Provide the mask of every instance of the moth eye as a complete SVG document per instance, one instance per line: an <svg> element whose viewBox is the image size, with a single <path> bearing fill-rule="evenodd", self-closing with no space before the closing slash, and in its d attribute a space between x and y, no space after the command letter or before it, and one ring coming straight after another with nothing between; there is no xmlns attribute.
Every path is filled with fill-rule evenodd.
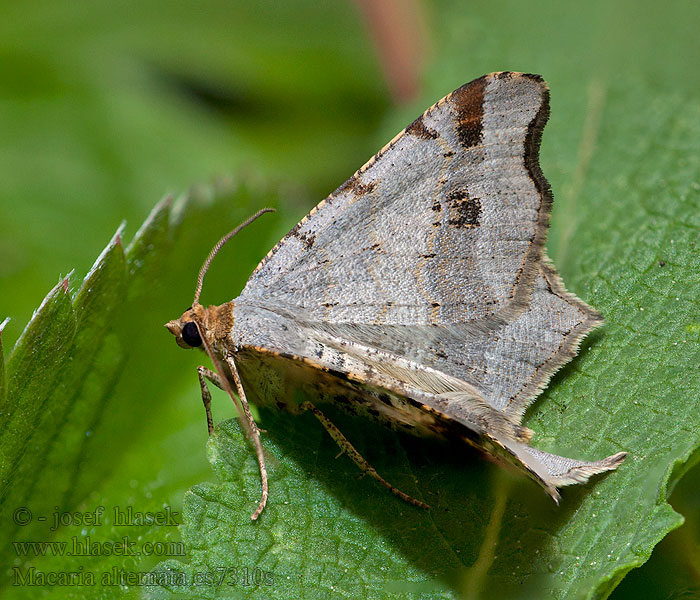
<svg viewBox="0 0 700 600"><path fill-rule="evenodd" d="M190 321L191 322L186 323L182 329L181 337L185 343L192 347L199 347L202 343L202 341L197 327L194 322Z"/></svg>

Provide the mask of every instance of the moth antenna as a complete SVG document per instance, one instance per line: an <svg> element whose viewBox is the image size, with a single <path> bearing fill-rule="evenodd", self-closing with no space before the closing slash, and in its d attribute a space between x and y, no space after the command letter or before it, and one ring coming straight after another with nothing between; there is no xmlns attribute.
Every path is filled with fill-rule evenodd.
<svg viewBox="0 0 700 600"><path fill-rule="evenodd" d="M265 208L260 210L220 239L210 252L201 268L198 276L197 285L192 306L198 304L203 284L204 277L210 266L213 259L222 247L232 238L244 228L253 222L263 214L269 212L275 212L274 208Z"/></svg>

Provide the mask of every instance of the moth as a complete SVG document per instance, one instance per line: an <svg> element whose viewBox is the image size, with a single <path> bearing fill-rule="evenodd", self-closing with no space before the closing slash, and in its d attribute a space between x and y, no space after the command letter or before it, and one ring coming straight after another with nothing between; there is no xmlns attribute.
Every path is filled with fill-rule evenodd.
<svg viewBox="0 0 700 600"><path fill-rule="evenodd" d="M259 430L251 415L247 398L295 413L311 411L358 467L403 499L427 508L380 477L318 407L328 402L418 435L437 436L468 444L523 471L559 502L559 487L585 482L593 475L614 469L626 458L623 451L593 463L554 455L529 446L533 432L521 424L525 411L559 368L576 354L583 336L602 323L602 316L566 289L544 249L553 197L539 164L540 139L549 113L549 90L540 75L509 72L490 73L457 89L428 109L296 225L260 262L237 299L205 308L199 301L204 275L220 247L267 208L222 238L202 265L192 306L166 326L182 348L202 348L214 364L214 371L200 365L198 372L210 435L213 429L207 380L229 393L256 452L262 480L262 498L251 518L256 520L267 503L268 483ZM302 388L308 401L290 392Z"/></svg>

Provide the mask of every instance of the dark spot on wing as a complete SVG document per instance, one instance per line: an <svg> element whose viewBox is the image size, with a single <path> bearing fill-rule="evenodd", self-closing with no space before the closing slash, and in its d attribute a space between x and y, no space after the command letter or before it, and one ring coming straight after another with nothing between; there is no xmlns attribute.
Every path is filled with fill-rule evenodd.
<svg viewBox="0 0 700 600"><path fill-rule="evenodd" d="M486 78L482 77L459 88L452 93L450 99L457 112L456 133L461 145L468 148L481 144L482 139L484 91L486 83Z"/></svg>
<svg viewBox="0 0 700 600"><path fill-rule="evenodd" d="M442 209L442 207L439 200L437 199L435 199L432 206L432 210L436 212L440 212Z"/></svg>
<svg viewBox="0 0 700 600"><path fill-rule="evenodd" d="M439 134L435 131L427 127L424 122L422 116L421 116L405 129L405 133L424 139L435 139L439 137Z"/></svg>
<svg viewBox="0 0 700 600"><path fill-rule="evenodd" d="M344 192L348 191L357 197L372 192L376 186L376 182L372 181L366 184L364 184L359 180L357 176L353 176L344 183L335 191L333 195L337 195Z"/></svg>
<svg viewBox="0 0 700 600"><path fill-rule="evenodd" d="M289 232L288 236L295 237L299 239L304 245L307 250L312 247L315 241L315 235L311 233L300 233L300 229L303 224L304 223L300 222Z"/></svg>
<svg viewBox="0 0 700 600"><path fill-rule="evenodd" d="M478 227L480 224L480 219L482 207L479 198L471 198L466 190L459 189L449 193L447 197L449 208L449 225L461 228Z"/></svg>
<svg viewBox="0 0 700 600"><path fill-rule="evenodd" d="M298 236L299 238L304 244L307 250L311 248L313 245L315 241L315 235L299 234Z"/></svg>

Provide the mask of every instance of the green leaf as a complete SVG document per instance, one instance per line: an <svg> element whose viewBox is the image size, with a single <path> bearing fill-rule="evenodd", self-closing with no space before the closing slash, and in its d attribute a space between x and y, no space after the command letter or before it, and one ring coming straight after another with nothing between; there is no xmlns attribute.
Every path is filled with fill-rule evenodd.
<svg viewBox="0 0 700 600"><path fill-rule="evenodd" d="M295 218L305 212L311 198L323 196L340 183L348 168L372 150L369 139L390 104L371 45L357 42L366 34L359 13L346 1L321 5L309 0L285 3L269 0L233 4L228 0L204 0L203 4L98 0L83 4L5 1L0 26L0 78L3 82L0 107L0 179L3 183L0 225L0 279L2 283L2 310L18 323L25 323L57 274L68 266L85 273L120 221L139 223L162 194L243 171L257 177L274 175L285 187L284 209ZM6 333L6 344L14 343L18 332L11 326Z"/></svg>
<svg viewBox="0 0 700 600"><path fill-rule="evenodd" d="M552 505L537 488L472 459L466 450L407 439L341 416L335 420L364 456L394 485L434 506L429 515L401 503L368 479L358 483L356 468L345 458L335 460L336 448L311 417L285 418L261 412L270 465L270 506L257 524L248 521L259 495L259 478L252 453L233 424L222 425L210 446L210 459L222 483L196 485L186 497L184 538L190 550L189 564L171 560L158 566L159 574L180 574L187 583L203 573L219 573L224 583L208 586L169 586L172 591L224 597L233 590L249 597L268 597L266 583L244 585L246 573L272 574L276 592L286 597L324 597L336 593L351 597L607 597L629 570L646 562L658 541L684 521L666 501L685 466L697 461L700 442L700 359L698 232L700 228L700 102L681 87L673 93L636 78L634 71L613 77L595 74L569 88L552 84L554 118L545 133L542 165L554 186L557 205L549 249L568 286L602 312L607 324L585 341L579 356L555 378L526 421L536 432L535 446L569 456L596 459L624 449L631 454L619 470L584 487L565 490L560 508ZM553 154L564 136L569 136L568 163ZM552 81L567 79L554 63Z"/></svg>
<svg viewBox="0 0 700 600"><path fill-rule="evenodd" d="M9 318L6 318L0 325L0 406L5 406L6 400L6 372L4 358L4 354L2 348L2 332L6 326L9 321Z"/></svg>
<svg viewBox="0 0 700 600"><path fill-rule="evenodd" d="M2 460L0 464L0 484L4 493L3 500L17 489L12 485L16 470L21 466L21 460L32 435L39 425L40 413L60 374L60 368L68 358L76 327L76 318L68 293L68 279L63 279L50 291L26 328L9 358L7 366L7 392L2 408L2 420L0 429L3 433L0 445Z"/></svg>
<svg viewBox="0 0 700 600"><path fill-rule="evenodd" d="M98 585L108 596L118 591L127 573L146 571L156 562L151 543L167 555L184 554L176 535L179 509L167 501L180 498L185 487L202 477L201 470L182 461L172 466L168 453L173 428L181 433L177 443L206 439L205 425L187 432L193 414L185 412L184 422L157 419L164 402L171 402L182 382L159 364L160 345L173 340L161 325L186 301L172 294L172 280L187 278L188 288L194 285L194 274L205 249L190 241L227 206L238 206L247 213L248 202L269 203L269 196L252 192L242 185L200 189L180 198L173 212L171 200L160 202L124 252L121 226L73 295L66 277L50 292L18 340L7 361L7 395L2 405L0 518L5 542L0 547L5 569L0 580L0 588L31 596L36 585L52 586L41 573L75 573L74 579L84 586ZM171 523L118 523L116 511L125 516L128 511L175 514ZM56 544L39 549L34 543ZM143 365L151 366L150 381ZM204 419L196 402L196 415ZM129 552L114 550L125 546Z"/></svg>
<svg viewBox="0 0 700 600"><path fill-rule="evenodd" d="M255 175L229 193L202 192L193 206L163 203L121 258L115 247L99 280L123 289L124 306L114 308L114 294L81 295L90 316L80 319L77 299L58 290L50 304L59 320L36 329L45 339L24 337L7 366L7 400L0 395L0 421L14 426L0 431L0 472L11 477L12 487L2 489L3 597L35 597L36 587L11 585L14 568L111 574L113 586L89 586L92 596L163 595L178 585L146 588L118 578L147 571L163 558L175 573L237 567L238 586L201 585L187 596L386 597L468 597L471 592L498 597L604 597L680 519L665 501L676 482L674 507L690 521L657 546L652 559L612 593L615 599L678 595L698 580L698 471L683 475L698 460L697 197L699 46L697 8L680 1L567 4L438 0L425 6L431 58L425 62L422 99L391 111L371 42L352 3L205 0L201 5L165 6L160 2L29 3L9 0L0 23L2 94L0 261L3 313L12 317L1 339L7 351L56 276L73 266L82 274L121 220L138 223L159 194L217 174L255 169L282 181L280 217L261 221L221 255L207 278L204 301L218 303L233 298L260 257L313 205L431 102L474 77L502 68L542 73L552 89L552 115L543 140L542 164L556 197L548 248L569 287L604 313L608 323L586 341L578 358L560 373L528 416L541 448L593 459L623 448L631 455L619 471L566 493L558 509L538 489L477 459L466 449L399 437L367 423L332 416L369 461L394 484L434 505L429 515L404 505L369 480L357 481L357 471L311 417L291 418L260 412L271 477L270 505L258 524L248 521L260 489L254 458L233 424L222 424L210 446L222 484L202 484L212 477L202 451L206 430L194 369L201 356L177 350L161 325L188 306L198 265L219 235L268 202L266 178ZM11 542L77 540L180 542L176 527L122 527L113 525L113 507L156 512L165 506L188 517L182 533L192 550L186 555L175 545L163 556L22 557ZM66 525L55 531L35 520L55 508L80 513L104 505L110 518L98 526ZM217 423L236 413L220 393L213 406ZM32 525L13 525L13 511L23 505L34 511ZM48 586L53 596L84 596L88 587ZM255 585L255 567L272 573L274 586ZM32 366L52 366L43 379ZM101 303L112 317L101 325ZM670 552L666 541L682 533Z"/></svg>

